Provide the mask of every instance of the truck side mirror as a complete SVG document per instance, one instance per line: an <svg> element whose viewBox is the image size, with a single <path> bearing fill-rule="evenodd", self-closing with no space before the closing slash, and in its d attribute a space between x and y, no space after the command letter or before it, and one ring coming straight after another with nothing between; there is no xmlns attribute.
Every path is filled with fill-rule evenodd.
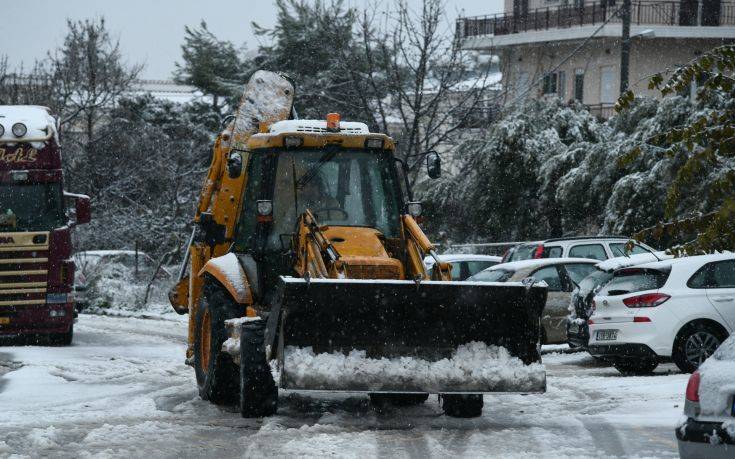
<svg viewBox="0 0 735 459"><path fill-rule="evenodd" d="M90 198L84 195L76 196L75 203L76 224L85 224L91 222L91 209Z"/></svg>
<svg viewBox="0 0 735 459"><path fill-rule="evenodd" d="M237 152L232 152L227 161L227 166L228 174L231 179L234 179L240 176L242 172L242 158L241 154Z"/></svg>
<svg viewBox="0 0 735 459"><path fill-rule="evenodd" d="M427 172L428 176L432 179L438 179L441 175L441 159L439 155L435 151L431 151L426 153L426 158Z"/></svg>

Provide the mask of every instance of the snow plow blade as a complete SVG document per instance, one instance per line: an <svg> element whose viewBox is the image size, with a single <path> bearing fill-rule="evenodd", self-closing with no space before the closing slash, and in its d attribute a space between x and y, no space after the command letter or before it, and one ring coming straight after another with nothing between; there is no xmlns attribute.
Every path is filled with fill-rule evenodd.
<svg viewBox="0 0 735 459"><path fill-rule="evenodd" d="M270 314L266 335L266 343L279 339L280 388L302 390L377 392L479 393L498 392L543 392L547 383L537 347L541 315L548 291L545 286L528 287L519 283L483 283L428 281L417 283L412 281L336 279L306 279L281 277L278 295Z"/></svg>

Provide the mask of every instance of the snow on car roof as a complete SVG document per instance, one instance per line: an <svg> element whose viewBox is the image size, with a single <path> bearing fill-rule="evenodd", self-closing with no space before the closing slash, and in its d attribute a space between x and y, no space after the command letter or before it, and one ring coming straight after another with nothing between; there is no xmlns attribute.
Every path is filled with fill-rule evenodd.
<svg viewBox="0 0 735 459"><path fill-rule="evenodd" d="M444 255L438 255L439 259L445 262L477 261L489 261L500 262L502 259L502 257L498 256L475 254L446 254ZM424 265L430 266L434 264L434 260L432 256L428 256L424 258Z"/></svg>
<svg viewBox="0 0 735 459"><path fill-rule="evenodd" d="M584 258L541 258L539 259L532 259L503 263L488 268L488 270L504 269L505 270L515 270L538 267L558 264L579 263L594 264L599 263L599 260Z"/></svg>
<svg viewBox="0 0 735 459"><path fill-rule="evenodd" d="M608 272L623 268L651 262L654 262L673 258L673 256L662 251L654 253L656 255L649 253L643 253L626 256L617 257L599 262L596 266L600 270Z"/></svg>
<svg viewBox="0 0 735 459"><path fill-rule="evenodd" d="M650 269L665 269L676 266L683 268L695 268L704 263L722 260L735 259L735 255L731 252L722 253L703 255L699 255L677 258L671 258L666 260L640 264L636 266L643 268Z"/></svg>

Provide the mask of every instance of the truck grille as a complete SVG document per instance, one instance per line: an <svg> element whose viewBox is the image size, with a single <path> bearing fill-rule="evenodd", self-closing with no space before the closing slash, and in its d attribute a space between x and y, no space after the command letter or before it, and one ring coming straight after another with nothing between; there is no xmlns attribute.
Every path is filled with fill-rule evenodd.
<svg viewBox="0 0 735 459"><path fill-rule="evenodd" d="M49 232L14 232L12 233L0 233L0 312L15 309L15 306L28 306L45 304L47 286L48 266Z"/></svg>

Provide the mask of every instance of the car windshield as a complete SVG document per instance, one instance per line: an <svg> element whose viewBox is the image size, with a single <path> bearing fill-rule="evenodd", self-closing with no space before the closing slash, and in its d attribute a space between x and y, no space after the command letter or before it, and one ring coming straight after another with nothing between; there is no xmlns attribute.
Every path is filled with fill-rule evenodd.
<svg viewBox="0 0 735 459"><path fill-rule="evenodd" d="M625 269L615 273L613 278L604 288L600 295L621 295L641 291L658 289L662 287L668 278L669 272L650 269Z"/></svg>
<svg viewBox="0 0 735 459"><path fill-rule="evenodd" d="M534 253L537 249L538 245L536 244L526 244L517 246L507 261L518 261L523 260L532 259Z"/></svg>
<svg viewBox="0 0 735 459"><path fill-rule="evenodd" d="M62 189L60 183L43 183L39 184L6 184L0 185L0 231L31 231L50 230L62 226L66 223Z"/></svg>
<svg viewBox="0 0 735 459"><path fill-rule="evenodd" d="M467 279L469 281L497 282L504 282L513 277L514 271L510 270L500 269L487 269L474 275Z"/></svg>
<svg viewBox="0 0 735 459"><path fill-rule="evenodd" d="M267 249L280 249L281 235L293 233L298 216L308 209L313 213L320 225L372 227L378 230L387 237L398 237L400 208L394 176L394 165L390 155L357 150L338 150L324 162L319 161L324 158L325 150L291 150L276 153L273 171L273 223L267 238ZM247 188L238 236L238 240L243 243L254 234L256 218L254 204L263 194L261 189L267 168L263 164L267 153L255 154L250 169L250 179ZM308 174L309 180L303 179Z"/></svg>
<svg viewBox="0 0 735 459"><path fill-rule="evenodd" d="M612 273L610 273L600 270L596 270L590 274L582 280L579 284L579 290L580 294L584 295L588 294L598 287L603 285L609 281L613 277Z"/></svg>
<svg viewBox="0 0 735 459"><path fill-rule="evenodd" d="M644 253L650 253L650 251L641 246L637 244L633 244L631 251L629 252L626 251L626 247L627 243L610 243L609 246L613 253L613 257L627 256Z"/></svg>

